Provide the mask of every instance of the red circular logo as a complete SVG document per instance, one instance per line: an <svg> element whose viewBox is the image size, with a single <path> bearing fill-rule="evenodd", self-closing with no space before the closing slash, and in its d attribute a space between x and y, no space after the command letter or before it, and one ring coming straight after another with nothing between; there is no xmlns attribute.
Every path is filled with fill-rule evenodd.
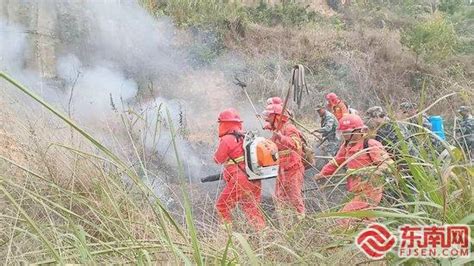
<svg viewBox="0 0 474 266"><path fill-rule="evenodd" d="M370 224L367 229L363 230L359 234L356 238L356 243L359 248L370 258L375 259L379 259L384 257L390 250L395 244L396 238L384 225L380 224Z"/></svg>

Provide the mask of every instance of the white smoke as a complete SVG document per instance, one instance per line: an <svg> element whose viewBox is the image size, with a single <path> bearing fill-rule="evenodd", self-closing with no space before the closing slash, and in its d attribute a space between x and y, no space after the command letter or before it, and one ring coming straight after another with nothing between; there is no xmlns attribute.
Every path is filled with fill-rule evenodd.
<svg viewBox="0 0 474 266"><path fill-rule="evenodd" d="M17 25L8 24L0 19L0 71L13 72L18 72L22 67L24 63L24 54L27 46L26 39L26 35L23 28Z"/></svg>
<svg viewBox="0 0 474 266"><path fill-rule="evenodd" d="M51 3L51 8L56 10L58 21L56 27L59 45L55 48L56 58L57 80L61 81L62 86L48 86L37 76L31 79L31 70L27 69L24 56L33 43L26 43L24 26L8 24L0 22L0 55L1 68L19 76L28 85L56 103L82 124L93 129L95 134L101 134L100 130L106 123L110 123L114 109L155 110L161 104L169 109L177 131L176 142L187 173L196 177L214 173L218 168L212 161L212 147L217 143L216 118L219 112L225 108L236 107L246 122L246 129L258 129L258 123L248 103L236 101L241 92L232 82L233 74L246 66L236 55L226 55L206 66L195 63L191 58L193 49L212 49L193 37L192 33L176 29L168 17L154 18L134 1L91 1ZM153 142L149 132L145 134L147 149L158 151L158 156L163 156L163 162L172 166L177 166L171 144L171 134L169 125L161 128L159 140ZM21 2L26 5L34 3L34 0ZM192 143L204 143L197 148ZM38 81L42 89L38 91ZM157 116L152 111L150 117Z"/></svg>
<svg viewBox="0 0 474 266"><path fill-rule="evenodd" d="M77 57L73 55L69 55L58 59L58 76L66 81L68 86L68 93L73 96L71 105L79 111L74 112L76 118L80 121L90 126L96 122L103 123L111 114L116 106L128 103L136 95L138 88L137 83L132 79L125 78L123 73L109 65L98 65L91 67L84 67Z"/></svg>
<svg viewBox="0 0 474 266"><path fill-rule="evenodd" d="M26 68L28 57L25 55L30 54L32 49L27 37L28 36L28 32L26 28L20 25L4 20L0 17L0 70L10 75L19 80L23 84L40 94L42 97L56 105L61 105L61 101L63 98L62 92L48 85L39 75L35 70ZM11 92L20 97L16 92Z"/></svg>
<svg viewBox="0 0 474 266"><path fill-rule="evenodd" d="M67 83L72 84L78 79L83 67L82 63L75 55L71 54L62 57L58 60L57 64L57 68L58 76L64 79Z"/></svg>
<svg viewBox="0 0 474 266"><path fill-rule="evenodd" d="M89 39L89 46L93 52L93 57L97 60L103 60L112 61L117 63L128 71L138 77L149 76L155 76L159 73L177 73L184 65L183 59L179 55L176 49L173 49L172 44L173 33L176 29L169 19L164 18L159 20L154 18L138 5L136 1L123 2L119 4L114 4L97 1L88 1L85 3L87 12L85 17L91 25Z"/></svg>

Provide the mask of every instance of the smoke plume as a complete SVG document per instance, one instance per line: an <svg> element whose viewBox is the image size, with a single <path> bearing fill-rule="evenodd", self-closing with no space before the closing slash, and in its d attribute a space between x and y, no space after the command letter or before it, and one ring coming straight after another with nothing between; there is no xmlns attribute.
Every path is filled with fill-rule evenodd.
<svg viewBox="0 0 474 266"><path fill-rule="evenodd" d="M211 49L201 34L198 39L194 33L177 29L167 17L154 18L135 1L91 1L76 2L39 1L42 6L55 11L54 22L55 50L56 78L48 80L28 67L28 51L32 51L35 36L28 36L28 32L41 32L41 28L0 20L0 57L1 69L13 74L69 114L83 125L100 135L105 125L112 123L115 108L121 111L131 109L150 118L143 127L150 129L155 128L156 116L166 117L166 107L170 112L172 121L177 132L176 141L188 175L196 178L217 172L219 168L212 162L212 150L217 143L216 128L216 117L221 110L228 107L236 107L242 114L248 129L256 129L258 124L251 108L241 97L240 89L231 83L234 73L241 71L246 66L236 55L228 54L204 64L195 61L195 49ZM151 130L141 134L148 149L157 151L167 165L176 166L176 161L171 148L171 126L162 120L164 124L159 133L159 138L152 141L156 132ZM20 1L17 5L33 5L37 1ZM36 85L42 83L40 91Z"/></svg>

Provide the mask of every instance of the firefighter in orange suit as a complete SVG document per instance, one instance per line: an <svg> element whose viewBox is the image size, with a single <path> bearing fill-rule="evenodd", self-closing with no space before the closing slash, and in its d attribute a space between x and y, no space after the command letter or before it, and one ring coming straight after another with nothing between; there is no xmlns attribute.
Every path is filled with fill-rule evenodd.
<svg viewBox="0 0 474 266"><path fill-rule="evenodd" d="M231 210L239 203L249 222L253 225L255 229L259 230L265 227L265 221L260 209L259 205L261 198L261 180L249 181L245 171L243 143L244 137L241 118L235 109L230 108L225 110L220 113L218 118L219 128L219 144L214 156L215 163L224 164L223 177L226 184L217 201L216 208L225 223L232 223Z"/></svg>
<svg viewBox="0 0 474 266"><path fill-rule="evenodd" d="M328 103L327 108L330 112L334 114L334 115L337 119L339 121L344 115L349 114L349 109L345 102L338 97L335 93L330 93L326 95L326 99Z"/></svg>
<svg viewBox="0 0 474 266"><path fill-rule="evenodd" d="M381 143L373 139L366 139L365 136L367 129L362 120L358 115L352 114L347 114L340 120L338 129L342 134L344 138L344 142L339 149L335 157L323 167L320 173L315 176L316 180L322 178L333 175L341 165L346 165L348 169L347 172L349 175L346 186L348 191L354 193L354 197L342 208L341 212L355 211L377 206L381 202L383 191L384 176L388 170L389 166L393 162ZM340 221L341 224L350 225L351 219L344 219Z"/></svg>
<svg viewBox="0 0 474 266"><path fill-rule="evenodd" d="M276 183L275 193L276 199L279 205L285 205L294 208L300 217L305 215L305 207L303 199L302 192L304 173L304 167L302 161L302 143L301 132L292 124L288 121L289 119L288 110L283 115L283 106L279 103L274 104L269 100L269 104L263 114L266 122L265 129L273 131L273 135L271 139L277 145L280 159L279 172Z"/></svg>

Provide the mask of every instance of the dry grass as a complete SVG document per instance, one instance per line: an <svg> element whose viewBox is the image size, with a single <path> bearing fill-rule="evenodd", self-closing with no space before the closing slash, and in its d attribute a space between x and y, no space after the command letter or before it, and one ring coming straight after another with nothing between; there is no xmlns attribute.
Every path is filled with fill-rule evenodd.
<svg viewBox="0 0 474 266"><path fill-rule="evenodd" d="M455 63L451 69L443 67L448 62L442 62L441 66L419 63L417 64L412 53L400 44L400 34L398 30L365 28L345 30L339 30L329 27L311 25L299 30L280 26L270 28L259 25L252 25L247 31L245 40L241 42L228 42L227 46L259 60L250 62L250 71L251 87L262 88L256 98L279 94L287 81L281 77L287 77L292 64L302 63L309 68L307 80L312 92L307 101L305 112L309 112L307 108L321 99L324 94L334 90L357 109L364 109L376 104L388 105L395 104L407 99L418 101L423 97L428 101L433 100L451 91L461 92L469 89L472 85L473 76L469 68L473 66L463 57L449 60ZM433 111L440 112L445 110L435 108ZM360 97L369 94L373 97ZM451 112L442 114L451 116ZM456 70L457 76L451 74Z"/></svg>

